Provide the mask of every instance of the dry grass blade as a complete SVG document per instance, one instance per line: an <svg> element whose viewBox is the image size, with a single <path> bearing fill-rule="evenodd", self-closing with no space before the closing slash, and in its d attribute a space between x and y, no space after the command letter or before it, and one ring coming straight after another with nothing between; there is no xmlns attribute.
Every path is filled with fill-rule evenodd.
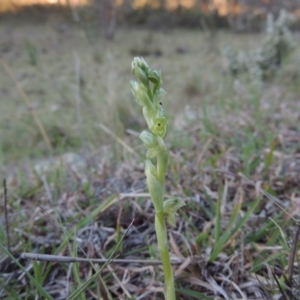
<svg viewBox="0 0 300 300"><path fill-rule="evenodd" d="M84 290L99 276L102 271L112 259L115 253L118 249L123 240L127 234L134 221L133 219L132 221L128 227L124 234L114 249L111 254L107 261L108 262L105 262L101 268L84 283L66 299L68 300L72 300L77 299L78 296L83 293Z"/></svg>
<svg viewBox="0 0 300 300"><path fill-rule="evenodd" d="M138 156L138 155L135 150L131 147L125 142L115 134L108 128L103 124L101 122L99 125L100 128L114 139L121 145L130 153L136 156Z"/></svg>
<svg viewBox="0 0 300 300"><path fill-rule="evenodd" d="M282 205L279 199L276 197L272 195L259 186L258 187L259 192L265 196L281 209L283 211L296 222L298 221L282 206ZM245 174L239 173L239 177L240 176L245 179L250 183L255 185L254 181L251 180L244 175Z"/></svg>
<svg viewBox="0 0 300 300"><path fill-rule="evenodd" d="M81 69L81 63L80 58L77 52L73 51L74 66L75 76L75 81L76 83L74 87L74 96L76 100L77 124L78 122L77 126L82 145L86 145L85 141L84 136L82 129L82 120L81 103L82 103L80 87Z"/></svg>
<svg viewBox="0 0 300 300"><path fill-rule="evenodd" d="M211 285L212 286L215 293L219 293L227 300L229 300L228 294L227 293L222 287L218 285L216 281L215 282L214 278L210 277L208 278L207 279L207 280Z"/></svg>
<svg viewBox="0 0 300 300"><path fill-rule="evenodd" d="M234 281L230 280L226 277L223 274L222 279L228 282L234 286L234 287L238 292L241 296L242 298L240 299L247 300L247 298L245 294L244 294L240 288Z"/></svg>
<svg viewBox="0 0 300 300"><path fill-rule="evenodd" d="M131 295L125 286L122 280L120 280L113 268L109 265L111 264L107 264L107 267L111 274L115 279L118 285L123 291L127 297L128 298L130 299L131 297Z"/></svg>
<svg viewBox="0 0 300 300"><path fill-rule="evenodd" d="M17 88L18 91L20 95L27 107L29 111L43 138L51 154L53 152L53 148L51 144L48 136L42 124L37 116L26 95L24 91L16 79L6 62L0 54L0 62L2 65L5 71L11 79Z"/></svg>

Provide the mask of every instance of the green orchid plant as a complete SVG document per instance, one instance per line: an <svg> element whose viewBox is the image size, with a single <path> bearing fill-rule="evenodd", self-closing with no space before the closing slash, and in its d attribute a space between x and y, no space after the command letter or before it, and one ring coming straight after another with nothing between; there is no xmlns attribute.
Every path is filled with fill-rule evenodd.
<svg viewBox="0 0 300 300"><path fill-rule="evenodd" d="M183 200L177 197L172 198L164 201L164 183L167 171L168 159L168 153L163 139L164 139L167 133L167 118L163 109L161 101L162 97L166 95L165 89L161 88L162 82L162 76L160 71L151 69L143 58L135 57L131 66L132 73L136 76L139 82L131 81L131 89L137 103L143 107L143 114L148 126L149 130L145 130L140 134L140 138L144 143L147 149L146 155L145 172L147 179L147 183L152 202L155 210L155 227L157 238L158 247L162 261L165 279L165 300L176 300L175 294L174 279L168 248L167 231L165 221L165 215L170 225L175 226L175 221L176 211L186 203ZM152 161L156 161L154 165Z"/></svg>

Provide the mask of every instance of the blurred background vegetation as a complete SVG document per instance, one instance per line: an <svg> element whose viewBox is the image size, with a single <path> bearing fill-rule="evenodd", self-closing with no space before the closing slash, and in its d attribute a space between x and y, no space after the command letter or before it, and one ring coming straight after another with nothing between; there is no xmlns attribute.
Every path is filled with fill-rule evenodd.
<svg viewBox="0 0 300 300"><path fill-rule="evenodd" d="M86 148L93 152L103 140L107 140L107 135L100 130L97 121L104 123L120 136L124 136L126 129L143 126L132 102L128 84L131 74L128 66L133 56L149 57L150 62L156 67L169 69L171 74L165 74L166 83L170 82L171 75L178 78L178 84L169 87L169 94L173 99L169 109L174 116L188 105L199 107L206 97L212 103L221 96L215 92L224 88L224 95L232 95L225 76L223 50L229 45L242 50L254 48L262 40L266 25L266 17L271 12L276 18L282 8L294 14L295 19L291 28L297 30L299 26L300 5L298 0L276 1L214 0L158 0L154 1L134 0L1 0L0 5L1 40L0 49L3 60L15 78L15 84L3 67L0 76L0 93L1 109L0 118L1 132L0 163L15 161L22 158L43 157L49 154L47 144L43 140L40 130L28 112L28 104L23 103L19 94L21 88L26 96L30 107L39 117L52 146L56 154L69 150ZM292 70L290 76L297 78L298 70ZM21 86L17 89L16 82Z"/></svg>
<svg viewBox="0 0 300 300"><path fill-rule="evenodd" d="M48 14L55 13L65 17L71 16L75 22L89 22L93 21L104 30L108 37L112 36L114 31L118 25L131 25L148 26L152 28L170 27L172 28L178 26L182 27L207 29L228 28L239 32L248 31L248 32L261 30L267 13L278 14L280 10L284 8L300 17L299 0L287 0L285 1L275 0L178 0L73 0L2 0L0 4L0 13L14 12L19 14L32 12L37 17L45 18L44 13Z"/></svg>

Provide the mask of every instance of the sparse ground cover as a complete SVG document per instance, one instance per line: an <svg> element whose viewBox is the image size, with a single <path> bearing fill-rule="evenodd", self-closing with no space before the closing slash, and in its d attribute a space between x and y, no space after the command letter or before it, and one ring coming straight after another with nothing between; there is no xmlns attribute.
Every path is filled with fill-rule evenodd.
<svg viewBox="0 0 300 300"><path fill-rule="evenodd" d="M142 29L119 28L114 41L110 42L80 26L69 25L56 19L40 24L0 22L0 48L2 59L8 66L44 127L53 149L49 150L15 85L1 64L0 77L0 159L1 177L6 178L8 191L8 215L11 253L37 281L33 283L3 250L0 259L0 299L65 299L98 270L98 266L88 262L71 264L51 262L33 262L19 257L21 252L30 252L93 258L106 258L113 253L119 258L134 259L158 259L153 222L154 213L145 184L143 147L136 135L145 127L144 121L133 102L129 82L131 78L130 66L133 56L143 55L152 67L163 71L164 86L168 94L163 104L170 115L170 128L166 144L171 151L168 176L166 180L167 196L178 195L185 200L187 206L180 210L176 228L169 228L171 258L181 262L174 265L178 299L278 299L278 295L285 293L285 299L299 299L299 245L296 252L292 272L289 266L299 218L300 148L300 68L300 51L299 47L284 61L283 68L259 89L225 73L223 67L222 49L228 45L246 50L257 45L262 39L262 35L238 34L220 31L212 38L197 30L177 30L154 31ZM109 264L77 299L118 299L162 299L162 287L163 275L161 266L129 262ZM7 246L4 216L4 203L1 196L1 246ZM133 223L124 239L120 239L134 218ZM293 285L284 280L292 274Z"/></svg>

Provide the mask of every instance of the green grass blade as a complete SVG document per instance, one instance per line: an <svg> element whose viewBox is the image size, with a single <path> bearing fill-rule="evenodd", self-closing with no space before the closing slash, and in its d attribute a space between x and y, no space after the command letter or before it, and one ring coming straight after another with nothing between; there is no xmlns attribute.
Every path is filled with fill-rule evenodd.
<svg viewBox="0 0 300 300"><path fill-rule="evenodd" d="M205 208L203 204L203 207L201 204L201 208L211 220L213 220L215 215L216 215L216 208L217 210L215 203L215 199L212 199L205 190L204 192L205 198L207 201L209 205L209 208Z"/></svg>
<svg viewBox="0 0 300 300"><path fill-rule="evenodd" d="M256 242L264 238L275 228L275 223L270 220L261 227L258 231L254 233L250 233L245 236L245 242L248 243L252 242ZM272 220L277 221L281 219L284 213L282 210L274 219Z"/></svg>
<svg viewBox="0 0 300 300"><path fill-rule="evenodd" d="M214 261L222 250L226 243L231 237L233 235L246 223L255 209L261 199L261 197L260 197L255 201L254 201L250 207L250 208L244 216L231 231L231 228L227 228L226 230L216 243L212 253L209 260L210 262Z"/></svg>
<svg viewBox="0 0 300 300"><path fill-rule="evenodd" d="M265 250L264 252L262 252L258 258L254 261L252 265L251 272L256 273L258 272L267 264L271 265L272 262L277 260L285 253L280 253L282 252L273 255L269 255ZM265 256L267 258L264 260Z"/></svg>
<svg viewBox="0 0 300 300"><path fill-rule="evenodd" d="M54 300L44 289L36 279L29 273L9 251L4 247L2 243L0 243L0 247L4 253L10 257L19 268L23 270L23 271L27 276L35 287L36 287L40 294L41 295L46 299L49 300Z"/></svg>
<svg viewBox="0 0 300 300"><path fill-rule="evenodd" d="M73 270L73 274L75 281L78 285L82 285L81 280L79 272L79 263L73 263L72 266ZM77 257L77 244L75 240L73 243L73 257ZM86 298L84 294L82 292L79 296L81 300L86 300Z"/></svg>
<svg viewBox="0 0 300 300"><path fill-rule="evenodd" d="M33 261L32 264L33 264L34 276L39 283L41 285L42 285L44 281L43 274L43 266L41 262L37 262Z"/></svg>
<svg viewBox="0 0 300 300"><path fill-rule="evenodd" d="M216 211L215 222L215 226L214 235L215 241L219 240L221 228L221 200L222 198L220 190L219 192L219 196L217 202Z"/></svg>
<svg viewBox="0 0 300 300"><path fill-rule="evenodd" d="M199 245L203 241L207 240L208 236L209 236L209 232L205 231L207 232L201 232L196 238L196 244Z"/></svg>
<svg viewBox="0 0 300 300"><path fill-rule="evenodd" d="M272 163L274 155L274 153L276 146L276 142L274 139L271 143L271 145L270 150L265 159L265 170L268 171Z"/></svg>
<svg viewBox="0 0 300 300"><path fill-rule="evenodd" d="M204 293L199 292L186 289L178 289L177 287L176 291L181 294L185 296L187 296L192 297L196 299L207 300L213 300L213 298L208 297L203 294Z"/></svg>
<svg viewBox="0 0 300 300"><path fill-rule="evenodd" d="M232 213L229 220L228 228L231 228L235 222L238 217L239 213L241 209L241 205L242 205L241 201L238 201L234 207L232 211Z"/></svg>

